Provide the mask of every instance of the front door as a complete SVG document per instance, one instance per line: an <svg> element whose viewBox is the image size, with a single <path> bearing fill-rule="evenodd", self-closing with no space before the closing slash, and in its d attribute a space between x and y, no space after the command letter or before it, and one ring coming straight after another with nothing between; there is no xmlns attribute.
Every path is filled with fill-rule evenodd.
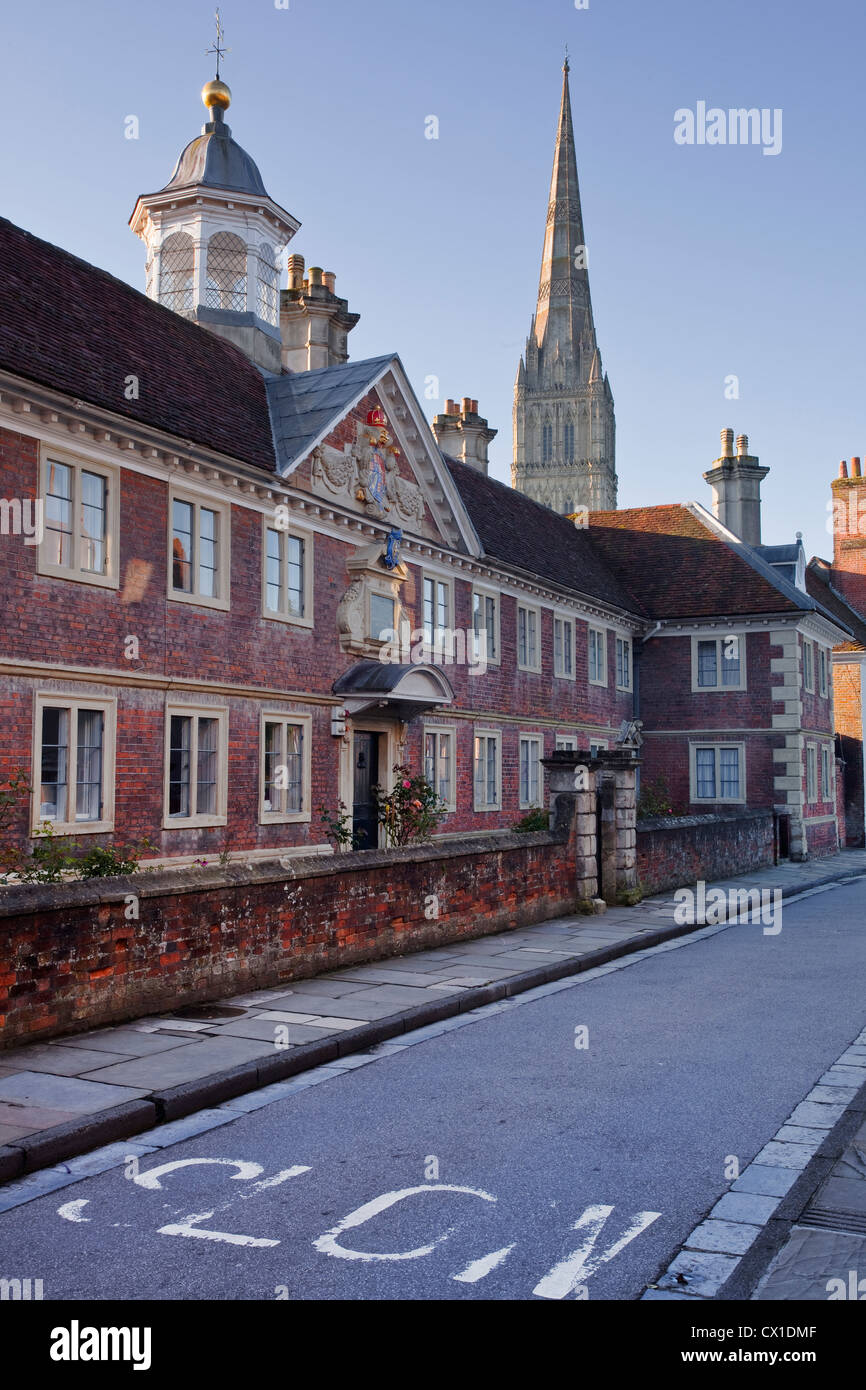
<svg viewBox="0 0 866 1390"><path fill-rule="evenodd" d="M377 848L378 844L378 824L375 804L372 793L373 786L377 784L379 775L379 734L365 731L355 731L353 745L353 849Z"/></svg>

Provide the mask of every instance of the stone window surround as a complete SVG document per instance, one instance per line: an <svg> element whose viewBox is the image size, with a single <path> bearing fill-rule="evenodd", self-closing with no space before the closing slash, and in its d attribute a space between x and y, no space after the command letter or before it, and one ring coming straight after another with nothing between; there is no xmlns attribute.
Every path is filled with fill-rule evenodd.
<svg viewBox="0 0 866 1390"><path fill-rule="evenodd" d="M424 720L422 730L422 761L426 770L426 741L427 735L434 735L436 739L435 766L438 762L439 752L439 742L438 735L442 733L450 735L450 754L449 758L450 768L449 782L450 786L450 796L446 804L448 813L457 812L457 783L456 779L457 769L456 749L457 745L457 724L436 723ZM434 788L438 794L438 784Z"/></svg>
<svg viewBox="0 0 866 1390"><path fill-rule="evenodd" d="M521 810L531 810L543 805L544 793L544 769L542 763L544 756L544 734L539 732L527 732L520 730L518 737L518 805ZM537 799L533 800L523 797L520 784L521 780L520 770L522 753L522 746L525 742L537 744L536 760L538 771L538 780Z"/></svg>
<svg viewBox="0 0 866 1390"><path fill-rule="evenodd" d="M517 669L541 674L542 668L542 608L534 604L518 600L516 605L515 622L515 645ZM529 615L534 614L536 619L535 628L535 661L520 661L520 615L522 609L527 614L527 649L529 645Z"/></svg>
<svg viewBox="0 0 866 1390"><path fill-rule="evenodd" d="M694 633L691 637L691 656L692 694L743 692L747 690L746 633L742 631L727 631L720 635L716 632ZM717 662L717 684L712 686L698 684L699 668L698 660L699 642L716 642ZM739 670L739 683L725 685L718 683L724 659L724 643L732 637L736 637L738 641Z"/></svg>
<svg viewBox="0 0 866 1390"><path fill-rule="evenodd" d="M104 714L102 761L102 818L98 821L49 821L54 835L93 834L111 832L114 828L114 816L117 698L101 696L91 697L77 689L73 694L62 691L36 691L34 698L31 809L30 820L31 837L46 821L40 813L42 752L42 713L45 708L61 708L69 711L70 738L67 774L68 795L74 794L76 779L76 743L72 742L71 733L74 717L80 709L101 710Z"/></svg>
<svg viewBox="0 0 866 1390"><path fill-rule="evenodd" d="M311 819L311 768L312 714L268 706L260 711L259 726L259 773L258 820L260 824L310 823ZM283 813L264 810L265 736L265 723L278 723L298 725L302 731L301 810Z"/></svg>
<svg viewBox="0 0 866 1390"><path fill-rule="evenodd" d="M227 825L228 747L228 722L229 714L227 706L176 702L166 703L164 710L164 764L162 829L167 830L180 830ZM171 721L172 716L191 717L196 721L194 728L195 737L191 749L191 772L190 783L191 793L195 783L197 758L193 755L197 748L198 730L197 722L199 718L217 718L218 724L217 760L218 771L216 787L217 801L217 811L215 815L169 816L170 739Z"/></svg>
<svg viewBox="0 0 866 1390"><path fill-rule="evenodd" d="M472 765L473 791L473 812L499 812L502 808L502 781L501 730L480 726L473 726ZM475 743L476 739L488 740L493 739L496 745L496 759L497 781L495 802L479 804L476 793L475 768Z"/></svg>
<svg viewBox="0 0 866 1390"><path fill-rule="evenodd" d="M273 517L266 514L262 518L261 544L262 548L261 568L262 574L262 617L269 620L286 623L293 626L308 628L314 628L314 535L312 531L293 524L286 529L275 526ZM275 530L285 537L296 537L304 542L304 571L303 575L304 595L304 614L299 616L270 609L267 605L267 530ZM286 563L283 556L282 564Z"/></svg>
<svg viewBox="0 0 866 1390"><path fill-rule="evenodd" d="M746 804L746 744L736 739L714 741L698 738L689 741L689 798L691 804L702 805L713 805L717 804L738 805ZM716 796L710 798L697 796L697 763L696 754L698 749L712 748L716 755ZM738 770L740 795L736 797L725 797L720 794L720 766L719 751L723 748L736 748L738 752Z"/></svg>
<svg viewBox="0 0 866 1390"><path fill-rule="evenodd" d="M48 562L46 555L45 533L37 549L37 571L41 574L70 581L115 589L119 587L119 550L120 518L119 513L120 469L117 465L94 461L81 455L50 446L40 439L37 496L43 507L43 528L46 488L46 472L49 462L56 462L71 468L74 476L72 510L73 564L67 567ZM82 470L102 476L106 481L106 568L103 574L85 571L77 567L79 533L77 500Z"/></svg>
<svg viewBox="0 0 866 1390"><path fill-rule="evenodd" d="M588 684L606 688L608 684L607 655L607 629L598 627L592 624L587 624L587 662ZM592 672L592 663L590 657L591 634L594 633L601 637L601 662L602 678L593 677Z"/></svg>
<svg viewBox="0 0 866 1390"><path fill-rule="evenodd" d="M231 545L231 503L172 483L169 488L167 506L167 600L174 602L180 602L227 611L230 607ZM199 533L199 513L202 508L215 512L218 518L217 598L199 594L195 588L189 593L173 588L173 505L175 500L191 504L194 509L194 535L197 540ZM197 566L197 558L194 551L193 566ZM194 584L198 581L195 575Z"/></svg>

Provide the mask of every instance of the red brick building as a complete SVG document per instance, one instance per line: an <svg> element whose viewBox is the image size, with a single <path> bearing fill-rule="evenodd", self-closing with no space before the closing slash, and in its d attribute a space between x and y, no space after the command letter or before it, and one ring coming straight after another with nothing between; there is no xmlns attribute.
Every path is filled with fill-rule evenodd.
<svg viewBox="0 0 866 1390"><path fill-rule="evenodd" d="M22 768L33 788L12 829L23 845L44 822L83 843L125 842L147 834L160 857L184 859L328 849L319 808L346 805L355 830L374 842L370 784L388 784L398 763L425 770L448 807L442 835L506 828L547 799L541 759L558 748L613 749L632 721L641 721L644 782L664 776L678 810L775 806L794 856L827 852L838 845L830 651L852 637L846 622L759 548L759 464L723 432L723 452L711 471L717 516L694 504L592 514L585 529L487 476L487 425L470 399L429 425L396 354L349 363L345 338L356 320L327 273L289 257L289 287L279 291L275 258L299 224L269 198L252 161L233 143L215 91L208 95L212 119L184 153L167 188L139 200L132 221L148 248L148 296L14 226L0 221L0 612L0 782ZM460 442L462 462L442 451Z"/></svg>

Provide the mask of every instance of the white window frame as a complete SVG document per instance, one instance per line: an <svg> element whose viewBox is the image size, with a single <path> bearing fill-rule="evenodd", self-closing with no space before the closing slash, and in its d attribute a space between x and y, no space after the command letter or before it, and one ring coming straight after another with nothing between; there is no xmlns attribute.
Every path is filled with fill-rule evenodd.
<svg viewBox="0 0 866 1390"><path fill-rule="evenodd" d="M469 638L474 647L475 625L474 621L476 596L480 597L483 601L488 598L493 600L494 608L494 634L495 652L491 653L488 642L487 646L486 661L487 665L499 665L501 661L501 596L498 591L488 586L473 585L470 594L470 611ZM486 604L484 606L486 617Z"/></svg>
<svg viewBox="0 0 866 1390"><path fill-rule="evenodd" d="M314 626L313 601L314 597L313 574L313 550L314 542L313 533L293 525L286 529L274 525L272 516L264 515L262 533L262 616L267 619L310 629ZM281 538L280 576L281 600L287 596L287 541L292 537L302 542L304 549L303 571L304 613L299 616L286 611L271 609L268 605L267 563L268 557L267 542L269 530L277 532Z"/></svg>
<svg viewBox="0 0 866 1390"><path fill-rule="evenodd" d="M516 605L515 622L515 649L518 669L538 673L542 671L541 648L542 610L539 606L518 600ZM522 661L520 657L520 634L521 612L526 615L526 643L527 649L526 660ZM530 659L529 643L531 620L534 616L535 631L535 651L534 660Z"/></svg>
<svg viewBox="0 0 866 1390"><path fill-rule="evenodd" d="M426 777L426 742L428 735L435 737L434 768L438 767L439 757L439 736L446 733L450 738L449 781L451 793L445 804L448 812L453 813L457 808L456 754L457 726L452 724L436 724L424 722L422 733L422 760ZM434 783L434 791L439 795L438 778Z"/></svg>
<svg viewBox="0 0 866 1390"><path fill-rule="evenodd" d="M818 780L818 766L817 743L807 743L805 752L806 770L806 804L813 804L817 802Z"/></svg>
<svg viewBox="0 0 866 1390"><path fill-rule="evenodd" d="M203 495L196 492L172 485L169 489L167 528L167 596L169 601L186 603L227 611L230 607L230 587L231 505L228 501ZM189 593L173 587L173 510L175 501L193 505L193 528L194 546L192 560L193 588ZM218 592L216 598L198 592L198 556L196 548L200 538L199 514L202 508L212 511L218 516L218 562L216 571Z"/></svg>
<svg viewBox="0 0 866 1390"><path fill-rule="evenodd" d="M425 622L425 591L427 583L432 583L434 587L434 620L436 610L438 606L438 592L435 586L444 585L446 592L447 621L444 629L452 632L455 627L455 607L453 579L449 576L445 576L429 570L422 570L420 588L420 603L419 626L425 634L424 639L425 647L432 651L436 649L436 633L443 630L437 627L435 621L432 630L432 642L427 641Z"/></svg>
<svg viewBox="0 0 866 1390"><path fill-rule="evenodd" d="M590 739L589 748L591 757L596 757L600 751L608 751L608 744L607 740L601 739Z"/></svg>
<svg viewBox="0 0 866 1390"><path fill-rule="evenodd" d="M578 747L578 736L574 733L565 734L557 732L555 735L555 751L576 751Z"/></svg>
<svg viewBox="0 0 866 1390"><path fill-rule="evenodd" d="M260 712L259 731L259 782L258 819L260 824L308 823L311 819L311 761L312 715L269 708ZM301 810L284 812L266 811L264 806L265 796L265 726L268 722L299 726L302 731L301 768Z"/></svg>
<svg viewBox="0 0 866 1390"><path fill-rule="evenodd" d="M225 825L227 821L228 750L228 708L224 706L173 704L165 705L164 750L163 829L172 830ZM196 798L198 733L198 719L203 718L216 718L218 722L218 744L217 749L218 771L216 783L217 811L214 815L169 816L170 778L170 746L171 720L173 716L192 717L195 721L190 753L190 804L194 805Z"/></svg>
<svg viewBox="0 0 866 1390"><path fill-rule="evenodd" d="M48 821L54 835L93 834L113 831L115 812L115 777L117 702L115 698L91 697L77 693L73 695L56 691L36 693L34 702L30 831L31 836ZM73 743L72 730L77 727L77 713L82 710L100 710L103 714L102 782L102 817L96 821L68 820L68 814L77 783L77 737ZM44 708L60 708L68 711L69 745L67 772L67 820L53 820L41 814L42 730Z"/></svg>
<svg viewBox="0 0 866 1390"><path fill-rule="evenodd" d="M366 641L382 646L400 636L401 604L400 597L384 581L380 583L374 581L365 583L366 633ZM372 610L374 596L390 601L393 606L393 624L391 630L395 636L390 639L380 637L379 633L389 629L381 628L375 633L373 629Z"/></svg>
<svg viewBox="0 0 866 1390"><path fill-rule="evenodd" d="M817 648L819 685L819 690L818 692L821 697L826 698L829 690L829 671L828 648L822 644L817 644Z"/></svg>
<svg viewBox="0 0 866 1390"><path fill-rule="evenodd" d="M690 803L699 805L716 804L742 805L746 803L746 766L745 743L735 740L722 740L718 741L696 740L689 744L690 776ZM736 797L721 796L720 757L721 749L738 749L738 775L740 795ZM698 750L711 749L715 752L715 779L716 795L712 797L699 797L697 793L697 752Z"/></svg>
<svg viewBox="0 0 866 1390"><path fill-rule="evenodd" d="M542 734L520 732L518 740L518 803L519 809L529 810L542 807L544 799L544 770L541 761L544 755L544 739ZM538 774L537 778L538 786L538 799L534 800L526 798L522 795L521 780L522 747L524 743L537 745L536 759Z"/></svg>
<svg viewBox="0 0 866 1390"><path fill-rule="evenodd" d="M616 689L624 691L632 691L632 661L633 657L632 642L630 638L617 635L615 652L616 662ZM624 684L620 682L620 655L621 649L627 661L627 678Z"/></svg>
<svg viewBox="0 0 866 1390"><path fill-rule="evenodd" d="M832 773L833 766L832 759L834 752L828 744L824 743L821 747L821 765L820 769L821 781L821 800L826 803L831 803L835 800Z"/></svg>
<svg viewBox="0 0 866 1390"><path fill-rule="evenodd" d="M746 634L741 632L727 632L721 635L710 633L694 634L691 639L692 671L692 693L727 693L747 690L746 649ZM716 685L702 685L698 683L699 673L698 644L702 642L716 642ZM719 684L724 660L724 643L733 637L737 638L740 670L738 684Z"/></svg>
<svg viewBox="0 0 866 1390"><path fill-rule="evenodd" d="M553 619L553 655L554 677L561 679L576 680L576 640L575 621L573 616L569 614L554 612ZM561 642L561 654L557 659L557 624L561 624L563 635L567 626L570 630L570 639L571 643L570 652L570 669L567 669L562 658L565 644Z"/></svg>
<svg viewBox="0 0 866 1390"><path fill-rule="evenodd" d="M607 687L608 683L607 656L607 630L590 624L587 628L587 671L589 684L601 687ZM602 679L592 675L592 665L591 654L593 634L601 638L601 659Z"/></svg>
<svg viewBox="0 0 866 1390"><path fill-rule="evenodd" d="M815 693L815 644L811 639L803 638L803 689L809 693Z"/></svg>
<svg viewBox="0 0 866 1390"><path fill-rule="evenodd" d="M119 502L121 470L117 466L93 462L83 457L42 444L40 448L37 498L41 504L43 528L43 535L37 549L37 572L44 575L116 590L119 586L119 539L120 523ZM81 491L80 476L82 472L89 472L102 477L106 484L106 532L105 539L106 557L105 572L100 574L79 568L80 538L80 501ZM71 469L73 474L71 507L72 515L72 564L67 566L58 565L48 560L46 501L47 489L47 468L52 461Z"/></svg>
<svg viewBox="0 0 866 1390"><path fill-rule="evenodd" d="M502 767L501 744L501 731L483 727L473 727L472 759L473 805L474 812L497 812L502 810ZM475 742L477 738L486 739L494 739L496 746L497 781L495 804L478 803L475 773Z"/></svg>

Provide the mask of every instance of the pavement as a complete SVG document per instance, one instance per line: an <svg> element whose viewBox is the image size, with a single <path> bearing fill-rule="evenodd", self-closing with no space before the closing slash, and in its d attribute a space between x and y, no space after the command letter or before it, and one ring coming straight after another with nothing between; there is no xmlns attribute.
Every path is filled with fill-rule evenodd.
<svg viewBox="0 0 866 1390"><path fill-rule="evenodd" d="M0 1182L7 1182L299 1074L361 1052L396 1037L605 964L700 929L703 924L676 921L673 893L650 898L635 907L616 907L594 916L577 915L346 969L276 987L0 1053ZM781 865L706 885L726 892L779 889L785 898L866 873L866 850L850 850L825 859ZM852 1153L866 1173L862 1132L833 1178L824 1205L835 1212L852 1182ZM857 1040L855 1069L865 1079L866 1048ZM736 919L736 907L717 909L716 922ZM866 1206L861 1205L866 1240ZM809 1240L796 1234L805 1251Z"/></svg>

